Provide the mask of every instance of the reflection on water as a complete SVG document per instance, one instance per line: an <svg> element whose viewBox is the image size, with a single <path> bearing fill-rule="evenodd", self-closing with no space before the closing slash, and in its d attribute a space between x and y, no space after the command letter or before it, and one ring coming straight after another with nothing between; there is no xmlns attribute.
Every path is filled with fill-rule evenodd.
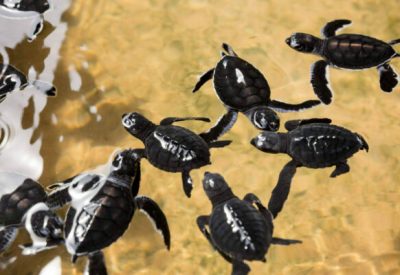
<svg viewBox="0 0 400 275"><path fill-rule="evenodd" d="M58 97L49 99L33 89L11 94L0 106L0 120L7 124L10 132L7 144L0 151L1 170L17 172L39 179L42 184L48 185L105 163L116 148L143 147L140 142L130 137L120 125L121 114L136 110L155 122L167 116L209 116L214 122L225 110L212 90L212 84L206 84L196 95L190 92L199 74L215 65L218 60L221 42L228 42L242 58L246 59L264 73L270 84L273 98L287 102L300 102L314 96L309 83L309 66L317 60L315 56L300 54L289 48L283 40L295 30L317 35L325 22L338 18L350 18L354 24L343 31L366 34L388 41L399 37L398 1L339 1L332 2L312 1L209 1L205 0L93 1L60 1L54 1L54 9L44 14L45 24L42 32L31 44L21 36L5 45L3 32L10 23L0 24L1 42L7 49L9 62L32 78L52 82L58 89ZM398 118L399 87L390 94L380 92L377 71L373 69L354 72L331 69L331 81L336 93L333 103L300 113L280 114L282 120L313 117L331 117L334 123L362 134L370 145L369 154L358 154L349 160L352 172L334 179L329 178L331 169L316 170L299 168L294 179L292 191L283 211L275 222L275 236L301 239L304 244L288 247L270 247L267 263L251 262L252 274L400 274L399 187L400 124ZM120 240L104 251L110 274L229 274L230 267L209 245L197 228L194 220L199 214L209 213L210 205L201 188L200 182L204 171L221 172L239 197L253 191L266 203L280 171L289 158L283 155L267 155L252 148L248 141L258 133L244 116L239 116L239 120L225 138L234 140L230 147L212 151L212 165L192 172L195 185L191 199L186 199L181 190L180 175L160 172L144 160L140 194L148 195L158 202L169 219L172 241L171 252L165 251L161 239L153 234L152 226L142 214L136 213L128 230ZM33 257L20 256L3 274L37 274L56 255L61 255L64 274L82 274L86 259L79 259L76 265L72 265L64 248L60 247ZM207 129L211 125L195 122L181 123L197 132ZM9 252L14 255L21 254L17 244L29 241L27 236L21 235ZM400 71L399 58L391 63Z"/></svg>

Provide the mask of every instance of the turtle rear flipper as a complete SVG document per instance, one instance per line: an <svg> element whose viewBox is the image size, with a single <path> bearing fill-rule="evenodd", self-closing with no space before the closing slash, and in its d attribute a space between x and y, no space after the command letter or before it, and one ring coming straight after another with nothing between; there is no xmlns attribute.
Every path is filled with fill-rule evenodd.
<svg viewBox="0 0 400 275"><path fill-rule="evenodd" d="M225 147L231 144L233 142L230 140L222 140L220 141L216 141L209 143L209 148L220 148Z"/></svg>
<svg viewBox="0 0 400 275"><path fill-rule="evenodd" d="M163 236L164 242L168 250L170 249L170 233L168 223L166 218L163 212L156 202L149 198L144 196L137 196L134 200L135 205L140 211L145 213L151 221L158 232Z"/></svg>
<svg viewBox="0 0 400 275"><path fill-rule="evenodd" d="M321 101L317 100L310 100L297 104L291 104L282 102L275 100L271 100L270 104L269 102L267 106L274 110L280 112L296 112L311 108L321 104Z"/></svg>
<svg viewBox="0 0 400 275"><path fill-rule="evenodd" d="M251 269L250 268L247 264L242 261L240 261L235 260L232 264L232 271L231 275L245 275L249 273Z"/></svg>
<svg viewBox="0 0 400 275"><path fill-rule="evenodd" d="M321 33L323 37L328 38L336 35L336 32L346 26L350 25L351 23L351 21L346 19L340 19L336 20L329 22L322 28Z"/></svg>
<svg viewBox="0 0 400 275"><path fill-rule="evenodd" d="M347 165L347 161L342 161L344 162L339 162L336 166L335 170L331 173L330 177L336 177L342 174L348 173L350 170L350 168L348 164Z"/></svg>
<svg viewBox="0 0 400 275"><path fill-rule="evenodd" d="M210 122L210 119L206 117L184 117L180 118L176 117L169 117L167 118L163 118L165 119L161 120L160 125L170 125L174 123L174 122L185 121L193 120L197 121Z"/></svg>
<svg viewBox="0 0 400 275"><path fill-rule="evenodd" d="M223 50L227 52L229 55L233 56L238 57L238 56L234 51L232 47L228 44L227 43L223 43L222 46Z"/></svg>
<svg viewBox="0 0 400 275"><path fill-rule="evenodd" d="M271 212L275 219L279 213L282 209L287 198L289 194L292 180L296 172L297 167L297 163L293 160L291 160L284 166L279 175L278 183L273 190L271 196L268 206L269 211Z"/></svg>
<svg viewBox="0 0 400 275"><path fill-rule="evenodd" d="M285 239L281 238L273 237L271 243L275 245L289 245L302 243L302 241L301 240Z"/></svg>
<svg viewBox="0 0 400 275"><path fill-rule="evenodd" d="M102 251L97 251L89 254L87 264L84 273L84 275L108 275L106 265L104 260L104 256Z"/></svg>
<svg viewBox="0 0 400 275"><path fill-rule="evenodd" d="M399 39L395 39L388 42L389 45L395 45L400 43L400 37Z"/></svg>
<svg viewBox="0 0 400 275"><path fill-rule="evenodd" d="M328 73L328 64L327 62L323 60L319 60L311 66L311 83L314 90L314 92L323 103L327 105L331 103L333 94L329 86Z"/></svg>
<svg viewBox="0 0 400 275"><path fill-rule="evenodd" d="M210 69L204 73L199 77L198 81L195 85L195 86L192 91L194 93L200 89L206 82L212 79L214 72L215 68L211 68L213 69Z"/></svg>
<svg viewBox="0 0 400 275"><path fill-rule="evenodd" d="M214 126L206 132L200 134L201 137L208 143L216 140L221 136L227 132L232 128L236 121L238 116L238 112L231 109L229 109L225 114L220 117L215 126Z"/></svg>
<svg viewBox="0 0 400 275"><path fill-rule="evenodd" d="M392 92L393 88L398 84L398 76L397 74L391 66L387 63L384 64L378 67L378 71L380 76L380 88L385 92Z"/></svg>

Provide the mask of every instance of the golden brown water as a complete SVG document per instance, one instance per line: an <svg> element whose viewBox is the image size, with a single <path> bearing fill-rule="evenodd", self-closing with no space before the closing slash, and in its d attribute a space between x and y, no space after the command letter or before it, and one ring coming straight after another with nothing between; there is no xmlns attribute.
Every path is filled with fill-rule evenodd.
<svg viewBox="0 0 400 275"><path fill-rule="evenodd" d="M354 23L344 31L374 36L386 41L400 37L399 0L376 1L254 0L245 1L167 0L132 1L124 0L107 1L103 0L91 1L75 0L61 18L69 25L60 53L61 58L55 73L54 83L59 89L58 98L50 99L40 117L40 125L33 137L42 137L41 153L45 162L40 182L47 185L105 163L116 149L130 147L141 148L142 144L130 136L120 124L121 114L132 111L141 112L156 123L166 116L209 116L214 122L225 110L213 92L211 83L206 84L197 94L190 93L198 75L212 67L218 61L221 42L229 42L240 56L250 62L264 73L272 89L272 98L292 103L315 98L309 83L309 67L318 57L295 52L283 42L294 30L318 35L325 22L339 18L350 18ZM280 114L282 121L299 118L330 117L334 123L362 134L370 145L370 152L361 151L348 161L352 171L335 179L328 178L332 168L316 170L300 168L294 179L290 196L282 212L275 222L275 236L300 239L304 244L287 247L273 246L269 250L267 263L251 262L252 274L306 274L351 275L400 274L400 189L398 181L400 174L399 156L400 152L400 90L398 86L390 95L380 91L377 70L371 69L357 72L330 70L331 84L336 93L332 104L303 112ZM265 154L254 149L248 141L259 133L243 115L224 138L234 140L230 147L212 150L212 165L192 172L195 187L190 200L183 195L180 175L161 172L144 160L140 194L149 196L158 202L168 217L172 238L171 252L166 252L161 239L143 214L136 213L129 229L116 243L104 250L109 274L229 274L231 267L213 250L197 228L195 220L198 215L209 214L211 207L200 185L204 171L218 172L224 175L235 193L241 197L250 192L257 194L266 204L283 165L290 159L286 156ZM64 274L81 274L86 260L83 256L76 265L72 265L64 246L33 256L21 256L1 274L37 274L45 264L57 255L61 255ZM53 30L48 23L41 37L31 44L25 42L9 52L12 63L27 71L28 62L43 70L43 58L49 53L40 41ZM82 85L77 93L70 89L69 71L75 69L81 77ZM181 124L199 132L211 126L200 122L186 122ZM22 234L10 251L13 255L21 253L16 243L28 242L28 236ZM400 71L400 63L398 58L391 63ZM27 109L24 124L31 123ZM90 106L97 107L97 114L90 113ZM54 113L59 123L53 123ZM37 52L32 56L32 46Z"/></svg>

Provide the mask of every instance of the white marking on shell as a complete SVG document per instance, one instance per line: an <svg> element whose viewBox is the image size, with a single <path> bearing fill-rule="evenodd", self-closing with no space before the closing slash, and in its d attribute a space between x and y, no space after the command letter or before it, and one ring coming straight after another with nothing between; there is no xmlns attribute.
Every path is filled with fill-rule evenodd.
<svg viewBox="0 0 400 275"><path fill-rule="evenodd" d="M242 222L237 216L237 215L232 208L227 204L225 204L223 209L226 216L226 220L227 222L231 227L233 233L239 233L240 237L240 241L244 244L244 249L247 250L250 246L250 249L254 251L255 247L248 233L245 229Z"/></svg>
<svg viewBox="0 0 400 275"><path fill-rule="evenodd" d="M241 70L237 68L235 68L235 72L237 79L237 83L240 84L238 83L243 83L245 86L246 84L244 77L244 76Z"/></svg>
<svg viewBox="0 0 400 275"><path fill-rule="evenodd" d="M222 63L223 66L226 70L227 67L227 63L229 62L225 59Z"/></svg>
<svg viewBox="0 0 400 275"><path fill-rule="evenodd" d="M211 179L208 180L208 185L212 188L214 188L215 182Z"/></svg>
<svg viewBox="0 0 400 275"><path fill-rule="evenodd" d="M196 158L196 154L193 150L187 149L184 145L180 145L177 141L173 140L168 137L163 135L156 131L152 134L159 142L162 148L167 151L174 155L179 159L183 161L189 161L195 158Z"/></svg>

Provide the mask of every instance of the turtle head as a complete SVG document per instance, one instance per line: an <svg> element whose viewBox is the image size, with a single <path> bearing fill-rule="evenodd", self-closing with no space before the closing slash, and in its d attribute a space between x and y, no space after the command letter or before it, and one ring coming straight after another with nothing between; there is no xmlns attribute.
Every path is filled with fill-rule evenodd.
<svg viewBox="0 0 400 275"><path fill-rule="evenodd" d="M155 125L146 118L140 114L136 112L130 112L132 113L127 113L122 115L122 124L127 131L132 135L144 141L148 134L153 131L154 126Z"/></svg>
<svg viewBox="0 0 400 275"><path fill-rule="evenodd" d="M264 131L257 136L251 140L251 144L261 151L271 153L280 153L281 151L281 138L279 134L277 133L272 132Z"/></svg>
<svg viewBox="0 0 400 275"><path fill-rule="evenodd" d="M203 188L210 200L213 200L213 198L227 191L231 192L229 186L225 180L221 175L217 173L213 173L205 172L203 180Z"/></svg>
<svg viewBox="0 0 400 275"><path fill-rule="evenodd" d="M25 88L28 84L27 77L26 79L25 75L12 66L10 65L1 65L0 68L0 93L4 93L11 92L15 90L21 90ZM5 69L4 66L8 66Z"/></svg>
<svg viewBox="0 0 400 275"><path fill-rule="evenodd" d="M293 33L291 36L286 39L286 43L292 48L300 52L309 53L317 52L320 39L316 37L309 34L303 33Z"/></svg>
<svg viewBox="0 0 400 275"><path fill-rule="evenodd" d="M140 160L138 156L135 152L135 151L131 149L127 149L118 153L113 159L111 169L113 173L124 175L128 175L130 177L135 177L139 166L139 162Z"/></svg>
<svg viewBox="0 0 400 275"><path fill-rule="evenodd" d="M251 109L250 110L250 116L248 115L253 125L257 127L258 129L266 131L277 131L279 128L280 124L280 120L276 112L269 108L265 106L261 106Z"/></svg>
<svg viewBox="0 0 400 275"><path fill-rule="evenodd" d="M30 228L31 228L32 232L29 232L39 237L48 239L53 240L61 239L63 235L63 222L53 211L49 210L49 207L45 203L41 202L32 207L26 214L26 222L30 223L25 225Z"/></svg>

